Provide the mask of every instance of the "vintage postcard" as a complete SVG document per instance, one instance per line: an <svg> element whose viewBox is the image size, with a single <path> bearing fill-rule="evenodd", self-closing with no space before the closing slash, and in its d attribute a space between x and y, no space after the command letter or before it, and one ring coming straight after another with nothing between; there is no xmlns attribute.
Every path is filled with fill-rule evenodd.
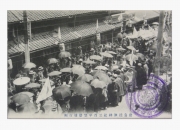
<svg viewBox="0 0 180 130"><path fill-rule="evenodd" d="M7 93L8 102L7 119L28 118L50 118L67 119L71 118L80 119L158 119L172 119L172 10L75 10L7 10L8 50L8 80Z"/></svg>

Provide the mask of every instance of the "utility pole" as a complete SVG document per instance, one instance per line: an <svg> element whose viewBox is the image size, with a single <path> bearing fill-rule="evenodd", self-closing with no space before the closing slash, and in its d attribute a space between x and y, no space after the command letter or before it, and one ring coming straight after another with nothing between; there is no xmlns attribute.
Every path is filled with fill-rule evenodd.
<svg viewBox="0 0 180 130"><path fill-rule="evenodd" d="M30 61L30 56L29 43L29 38L28 34L29 36L28 31L28 24L27 17L27 13L24 9L23 13L23 17L24 27L24 37L25 51L25 63L29 63Z"/></svg>
<svg viewBox="0 0 180 130"><path fill-rule="evenodd" d="M165 12L164 11L160 11L159 22L158 32L157 41L157 47L156 58L159 59L160 59L162 50L162 46L163 36L164 20L164 16ZM157 64L159 65L155 66L159 68L155 68L155 75L157 75L157 77L160 73L160 63Z"/></svg>

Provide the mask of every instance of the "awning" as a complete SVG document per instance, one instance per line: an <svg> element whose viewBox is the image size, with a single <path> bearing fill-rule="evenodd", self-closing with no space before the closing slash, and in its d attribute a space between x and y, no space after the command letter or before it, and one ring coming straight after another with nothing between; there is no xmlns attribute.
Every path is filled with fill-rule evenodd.
<svg viewBox="0 0 180 130"><path fill-rule="evenodd" d="M103 11L101 10L27 10L28 20L31 21L36 21L52 19L66 17L77 15L87 14L90 13L101 12ZM19 22L23 20L23 10L8 10L8 16L7 14L8 19L8 23ZM102 12L107 12L108 11L104 11Z"/></svg>

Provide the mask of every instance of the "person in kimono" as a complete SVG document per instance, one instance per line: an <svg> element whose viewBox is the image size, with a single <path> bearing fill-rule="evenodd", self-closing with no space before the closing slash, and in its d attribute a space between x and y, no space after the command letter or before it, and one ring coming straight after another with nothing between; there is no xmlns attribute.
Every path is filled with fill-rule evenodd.
<svg viewBox="0 0 180 130"><path fill-rule="evenodd" d="M45 78L43 74L44 73L44 69L41 65L38 69L38 76L37 77L38 81L44 79Z"/></svg>
<svg viewBox="0 0 180 130"><path fill-rule="evenodd" d="M118 84L114 81L116 79L112 77L111 80L113 81L108 85L107 89L108 91L108 101L110 105L111 103L111 106L118 106L119 98L119 88Z"/></svg>

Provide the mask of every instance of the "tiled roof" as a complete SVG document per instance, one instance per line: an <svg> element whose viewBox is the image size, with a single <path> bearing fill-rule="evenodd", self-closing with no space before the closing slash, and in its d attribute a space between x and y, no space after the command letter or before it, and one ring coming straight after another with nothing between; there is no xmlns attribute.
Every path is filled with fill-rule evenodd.
<svg viewBox="0 0 180 130"><path fill-rule="evenodd" d="M123 26L123 24L121 23L116 23L118 24L113 24L114 26L114 28L118 28Z"/></svg>
<svg viewBox="0 0 180 130"><path fill-rule="evenodd" d="M77 33L81 35L83 37L84 37L90 36L96 34L96 23L95 22L90 24L89 24L76 27L75 30L77 30ZM105 24L103 21L102 23L98 23L98 27L99 26L97 31L102 33L103 32L111 30L115 27L112 25Z"/></svg>
<svg viewBox="0 0 180 130"><path fill-rule="evenodd" d="M96 23L92 23L94 24L88 24L80 26L73 28L62 27L61 30L61 32L62 42L66 42L71 41L77 39L81 37L85 37L90 36L96 34ZM52 46L56 46L55 42L59 40L58 39L57 37L53 37L52 33L48 32L47 32L45 33L44 33L33 35L32 39L29 41L29 45L30 49L31 52L36 50L41 49ZM10 55L16 53L18 53L24 51L24 38L23 36L19 36L20 44L9 47L8 51ZM100 33L111 30L115 27L113 25L109 25L104 23L99 23L98 32L102 32ZM9 43L7 44L9 44L13 41L9 41Z"/></svg>
<svg viewBox="0 0 180 130"><path fill-rule="evenodd" d="M42 33L40 34L34 35L30 41L29 40L29 45L30 51L34 51L40 49L47 48L45 47L55 46L57 41L58 41L58 38L57 37L53 37L52 34L53 33L47 32L46 33ZM22 52L25 50L24 45L24 38L25 37L21 36L19 38L19 44L13 46L8 49L9 54L17 53ZM70 41L78 38L73 35L69 33L66 34L62 34L62 42L65 42Z"/></svg>
<svg viewBox="0 0 180 130"><path fill-rule="evenodd" d="M38 21L40 20L51 19L65 17L76 15L91 13L95 12L99 12L101 10L28 10L27 12L28 20L31 21ZM19 22L23 20L23 11L21 10L8 10L8 21L9 23L14 22Z"/></svg>
<svg viewBox="0 0 180 130"><path fill-rule="evenodd" d="M8 20L8 22L12 22L19 21L18 17L14 15L11 11L8 11L7 14L8 18L7 16Z"/></svg>
<svg viewBox="0 0 180 130"><path fill-rule="evenodd" d="M77 39L80 37L85 37L90 36L96 34L96 22L92 23L79 26L78 26L74 28L65 27L61 27L61 32L62 42L65 42L63 43ZM29 43L31 52L34 51L48 47L57 45L54 43L58 40L57 37L53 37L52 33L48 32L44 33L42 33L34 35L33 36ZM23 45L24 40L23 36L21 36L19 37L20 41L20 44L18 45L14 45L10 47L9 46L8 52L10 55L16 53L18 53L24 51L24 43ZM112 25L105 24L104 22L99 22L98 32L101 33L107 31L109 31L118 27L122 26L122 23L120 23ZM156 12L152 11L150 11L154 13L148 13L150 12L146 11L146 18L152 18L157 17L160 15ZM136 16L138 19L139 20L143 20L143 15L144 13L140 11L135 11ZM12 41L9 41L8 45L13 44ZM74 14L75 12L74 13L72 12L71 14ZM50 13L53 13L51 12L47 11ZM70 12L68 13L70 14ZM57 33L57 30L56 31Z"/></svg>

